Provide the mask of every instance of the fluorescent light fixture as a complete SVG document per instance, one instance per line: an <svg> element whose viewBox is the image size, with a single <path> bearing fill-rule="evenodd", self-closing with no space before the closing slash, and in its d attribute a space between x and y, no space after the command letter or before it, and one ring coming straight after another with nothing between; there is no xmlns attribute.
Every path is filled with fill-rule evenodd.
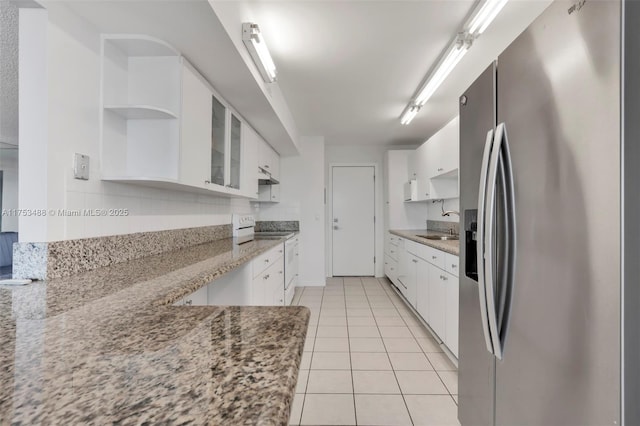
<svg viewBox="0 0 640 426"><path fill-rule="evenodd" d="M424 105L446 78L457 64L467 52L471 43L463 38L459 37L441 62L430 76L426 83L415 98L415 104L420 106Z"/></svg>
<svg viewBox="0 0 640 426"><path fill-rule="evenodd" d="M416 105L414 105L406 108L401 117L401 124L404 125L408 125L413 119L417 114L421 107Z"/></svg>
<svg viewBox="0 0 640 426"><path fill-rule="evenodd" d="M274 64L265 42L263 38L258 25L253 23L242 23L243 41L249 52L261 75L265 82L271 83L275 81L277 72Z"/></svg>
<svg viewBox="0 0 640 426"><path fill-rule="evenodd" d="M468 33L476 37L483 33L506 4L508 0L486 0L477 11L471 21L468 28Z"/></svg>

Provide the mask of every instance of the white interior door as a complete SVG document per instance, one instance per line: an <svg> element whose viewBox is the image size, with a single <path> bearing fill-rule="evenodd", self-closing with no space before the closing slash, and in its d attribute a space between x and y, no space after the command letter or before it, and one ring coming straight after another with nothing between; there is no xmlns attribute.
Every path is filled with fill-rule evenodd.
<svg viewBox="0 0 640 426"><path fill-rule="evenodd" d="M375 211L375 175L373 166L332 166L332 254L333 276L375 276L375 223L374 219Z"/></svg>

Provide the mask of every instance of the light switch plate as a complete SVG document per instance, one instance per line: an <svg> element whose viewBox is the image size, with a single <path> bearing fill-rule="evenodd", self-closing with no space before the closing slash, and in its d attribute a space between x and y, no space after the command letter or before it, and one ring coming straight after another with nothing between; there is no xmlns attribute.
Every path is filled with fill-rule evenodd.
<svg viewBox="0 0 640 426"><path fill-rule="evenodd" d="M90 157L86 155L76 153L74 157L74 179L89 180L90 166Z"/></svg>

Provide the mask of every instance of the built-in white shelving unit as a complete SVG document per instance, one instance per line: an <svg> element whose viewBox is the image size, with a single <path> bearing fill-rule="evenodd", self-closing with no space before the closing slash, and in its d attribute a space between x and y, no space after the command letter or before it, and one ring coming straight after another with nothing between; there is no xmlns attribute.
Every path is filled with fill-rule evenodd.
<svg viewBox="0 0 640 426"><path fill-rule="evenodd" d="M102 126L102 179L107 180L129 180L138 181L143 176L151 180L178 182L179 172L180 144L181 77L182 57L177 51L164 42L145 35L102 35L102 103L103 107Z"/></svg>

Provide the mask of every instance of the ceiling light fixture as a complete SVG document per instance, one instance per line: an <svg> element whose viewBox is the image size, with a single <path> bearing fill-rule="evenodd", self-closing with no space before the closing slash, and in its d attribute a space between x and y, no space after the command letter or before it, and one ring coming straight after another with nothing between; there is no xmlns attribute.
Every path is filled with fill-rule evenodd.
<svg viewBox="0 0 640 426"><path fill-rule="evenodd" d="M460 34L445 56L438 65L416 97L414 101L416 105L423 106L433 94L457 64L467 52L471 44L471 39L464 34Z"/></svg>
<svg viewBox="0 0 640 426"><path fill-rule="evenodd" d="M259 71L265 82L270 83L274 82L276 79L277 70L261 33L258 25L253 23L243 23L242 28L243 34L242 39Z"/></svg>
<svg viewBox="0 0 640 426"><path fill-rule="evenodd" d="M408 106L403 113L401 117L401 123L402 125L406 125L410 123L416 115L420 109L420 106L414 106Z"/></svg>
<svg viewBox="0 0 640 426"><path fill-rule="evenodd" d="M475 37L476 37L483 33L506 4L508 0L488 0L479 7L472 18L468 27L468 32Z"/></svg>
<svg viewBox="0 0 640 426"><path fill-rule="evenodd" d="M445 51L439 62L418 91L416 95L402 113L401 118L401 124L406 125L410 123L420 109L431 97L442 83L468 51L474 40L482 34L496 17L506 4L508 0L486 0L474 10L472 15L454 41Z"/></svg>

